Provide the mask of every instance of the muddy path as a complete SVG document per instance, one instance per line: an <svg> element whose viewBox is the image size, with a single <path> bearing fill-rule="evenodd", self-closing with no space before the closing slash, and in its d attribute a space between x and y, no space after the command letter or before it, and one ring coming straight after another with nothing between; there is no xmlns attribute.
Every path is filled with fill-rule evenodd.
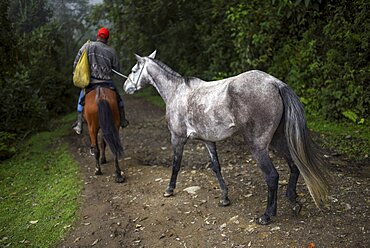
<svg viewBox="0 0 370 248"><path fill-rule="evenodd" d="M69 235L57 247L234 247L330 247L370 247L369 235L370 195L369 165L352 166L352 162L331 156L331 170L335 177L332 187L330 209L321 211L316 208L302 179L298 183L297 191L304 206L299 217L294 217L284 195L288 177L288 167L283 161L271 154L275 165L279 172L278 215L269 226L255 225L254 218L263 213L267 198L266 186L261 173L240 139L235 137L218 144L219 155L224 177L229 189L229 196L232 203L229 207L218 207L220 193L217 181L209 165L208 156L201 142L189 141L185 147L184 157L174 197L164 198L163 194L169 181L171 170L172 153L169 134L164 117L164 110L150 104L142 99L126 97L127 114L131 124L128 128L121 130L121 138L126 152L120 163L126 177L126 183L118 184L114 182L114 163L108 150L108 164L102 166L103 176L94 176L94 158L88 154L89 143L86 128L82 136L73 135L69 136L71 152L80 165L84 188L80 199L81 207L78 220L70 229ZM190 193L183 190L196 185L198 190Z"/></svg>

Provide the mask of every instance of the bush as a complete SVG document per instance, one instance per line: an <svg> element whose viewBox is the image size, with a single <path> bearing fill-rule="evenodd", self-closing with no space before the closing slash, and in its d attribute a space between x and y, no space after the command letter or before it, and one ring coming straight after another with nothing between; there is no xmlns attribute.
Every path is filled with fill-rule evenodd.
<svg viewBox="0 0 370 248"><path fill-rule="evenodd" d="M33 82L31 81L27 72L17 73L13 78L4 78L6 87L4 87L0 93L0 117L2 121L0 124L0 129L12 133L23 133L40 129L45 128L49 115L45 103L40 95L38 90L33 88Z"/></svg>
<svg viewBox="0 0 370 248"><path fill-rule="evenodd" d="M15 143L16 139L16 135L12 133L4 132L0 132L0 161L8 158L14 155L16 151Z"/></svg>
<svg viewBox="0 0 370 248"><path fill-rule="evenodd" d="M234 72L239 73L248 69L263 69L292 86L301 99L310 115L321 115L333 120L342 120L347 118L357 123L364 123L365 119L370 118L370 83L370 35L368 31L370 27L370 20L369 16L370 6L370 1L358 0L350 2L344 0L340 1L303 1L284 1L272 6L268 1L250 1L246 4L238 4L227 9L227 20L232 31L232 41L237 52L237 56L232 63Z"/></svg>

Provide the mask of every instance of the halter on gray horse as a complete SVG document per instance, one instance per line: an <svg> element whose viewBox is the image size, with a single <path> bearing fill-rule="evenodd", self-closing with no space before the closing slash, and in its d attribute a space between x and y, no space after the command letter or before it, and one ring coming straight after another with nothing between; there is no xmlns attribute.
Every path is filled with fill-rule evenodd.
<svg viewBox="0 0 370 248"><path fill-rule="evenodd" d="M296 186L299 174L302 175L315 203L319 207L326 201L329 189L326 173L321 156L311 139L306 124L303 107L295 93L285 83L266 73L257 70L249 71L233 77L217 81L207 82L197 78L185 78L158 60L154 59L156 51L146 58L136 55L137 61L123 87L126 93L131 94L149 84L153 85L166 103L166 117L171 135L171 141L174 152L172 174L169 185L165 192L164 196L173 196L176 184L176 180L180 167L184 145L189 138L203 141L210 155L212 167L219 182L222 194L221 205L226 206L230 204L227 187L223 179L217 154L215 142L225 139L236 133L242 135L246 144L250 149L253 157L264 175L268 188L268 194L267 207L265 213L255 220L260 224L268 224L277 211L277 195L279 175L272 163L269 156L270 146L286 159L290 169L290 177L286 193L287 197L292 204L294 213L298 214L301 208L297 200Z"/></svg>

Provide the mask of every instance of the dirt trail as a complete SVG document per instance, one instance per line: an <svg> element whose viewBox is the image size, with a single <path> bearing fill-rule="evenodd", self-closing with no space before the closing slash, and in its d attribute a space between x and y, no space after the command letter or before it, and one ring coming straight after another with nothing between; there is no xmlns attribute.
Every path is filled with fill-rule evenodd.
<svg viewBox="0 0 370 248"><path fill-rule="evenodd" d="M81 167L82 180L85 186L81 196L81 207L78 220L72 228L69 234L57 247L240 247L307 247L312 243L319 247L370 247L369 234L370 180L348 161L332 158L331 169L336 176L332 186L330 210L321 211L316 208L301 178L297 190L304 205L299 217L294 217L284 196L287 182L288 172L287 165L271 154L280 175L280 185L278 197L278 215L269 226L256 225L253 220L264 211L267 196L265 183L260 172L239 138L235 137L218 144L219 156L225 180L229 188L229 194L232 204L227 207L218 207L220 193L217 181L211 169L208 168L209 162L205 149L201 142L189 141L185 148L183 161L174 197L164 198L163 193L169 181L171 170L172 152L169 135L164 116L164 110L150 104L142 99L126 97L127 114L131 124L128 128L120 131L125 150L121 165L127 180L122 185L114 182L114 165L108 149L108 164L102 166L103 176L94 176L95 159L88 154L89 141L85 130L82 136L71 135L71 151ZM200 186L193 195L183 190L191 186Z"/></svg>

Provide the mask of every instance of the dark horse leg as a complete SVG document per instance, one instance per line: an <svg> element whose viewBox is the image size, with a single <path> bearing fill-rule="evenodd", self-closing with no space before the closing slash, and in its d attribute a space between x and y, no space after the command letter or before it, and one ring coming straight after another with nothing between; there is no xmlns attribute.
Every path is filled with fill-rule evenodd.
<svg viewBox="0 0 370 248"><path fill-rule="evenodd" d="M115 156L115 164L116 172L115 170L116 176L116 182L119 183L123 183L125 180L124 175L123 177L122 172L119 166L118 157L119 156Z"/></svg>
<svg viewBox="0 0 370 248"><path fill-rule="evenodd" d="M290 175L287 189L286 194L286 196L291 204L294 215L298 216L300 212L302 207L297 198L296 187L298 179L300 173L297 167L293 162L291 158L290 159L286 158L288 164L290 169Z"/></svg>
<svg viewBox="0 0 370 248"><path fill-rule="evenodd" d="M186 138L181 138L174 135L172 135L171 140L171 141L173 148L174 154L172 168L172 173L169 185L166 190L164 194L165 197L173 196L174 192L175 187L176 189L176 184L178 173L180 169L181 162L183 154L183 149L185 144L187 140Z"/></svg>
<svg viewBox="0 0 370 248"><path fill-rule="evenodd" d="M93 151L95 158L96 162L95 175L102 175L100 163L100 151L99 147L96 142L94 143L93 143L91 148ZM98 131L96 131L96 137L95 139L97 140Z"/></svg>
<svg viewBox="0 0 370 248"><path fill-rule="evenodd" d="M294 163L290 153L288 145L285 137L284 130L282 125L280 125L275 134L273 139L271 143L272 148L282 157L286 160L290 170L290 175L288 184L286 192L286 196L291 204L294 215L298 215L300 212L302 207L297 198L296 187L297 183L300 173L297 167Z"/></svg>
<svg viewBox="0 0 370 248"><path fill-rule="evenodd" d="M221 190L222 195L221 196L220 205L222 206L226 206L230 205L230 201L228 197L228 189L225 183L221 173L221 168L219 162L215 143L213 142L205 142L205 144L209 153L211 161L212 169L215 173L219 183Z"/></svg>
<svg viewBox="0 0 370 248"><path fill-rule="evenodd" d="M101 143L100 141L101 146L102 154L101 153L100 163L103 164L107 163L105 149L106 151L106 143L103 137L101 137Z"/></svg>
<svg viewBox="0 0 370 248"><path fill-rule="evenodd" d="M261 150L256 150L252 151L252 154L257 163L257 164L263 173L268 187L268 191L267 206L264 214L256 219L257 224L266 225L270 223L272 216L276 216L277 208L277 201L278 183L279 175L277 171L273 165L270 158L269 159L268 148Z"/></svg>

